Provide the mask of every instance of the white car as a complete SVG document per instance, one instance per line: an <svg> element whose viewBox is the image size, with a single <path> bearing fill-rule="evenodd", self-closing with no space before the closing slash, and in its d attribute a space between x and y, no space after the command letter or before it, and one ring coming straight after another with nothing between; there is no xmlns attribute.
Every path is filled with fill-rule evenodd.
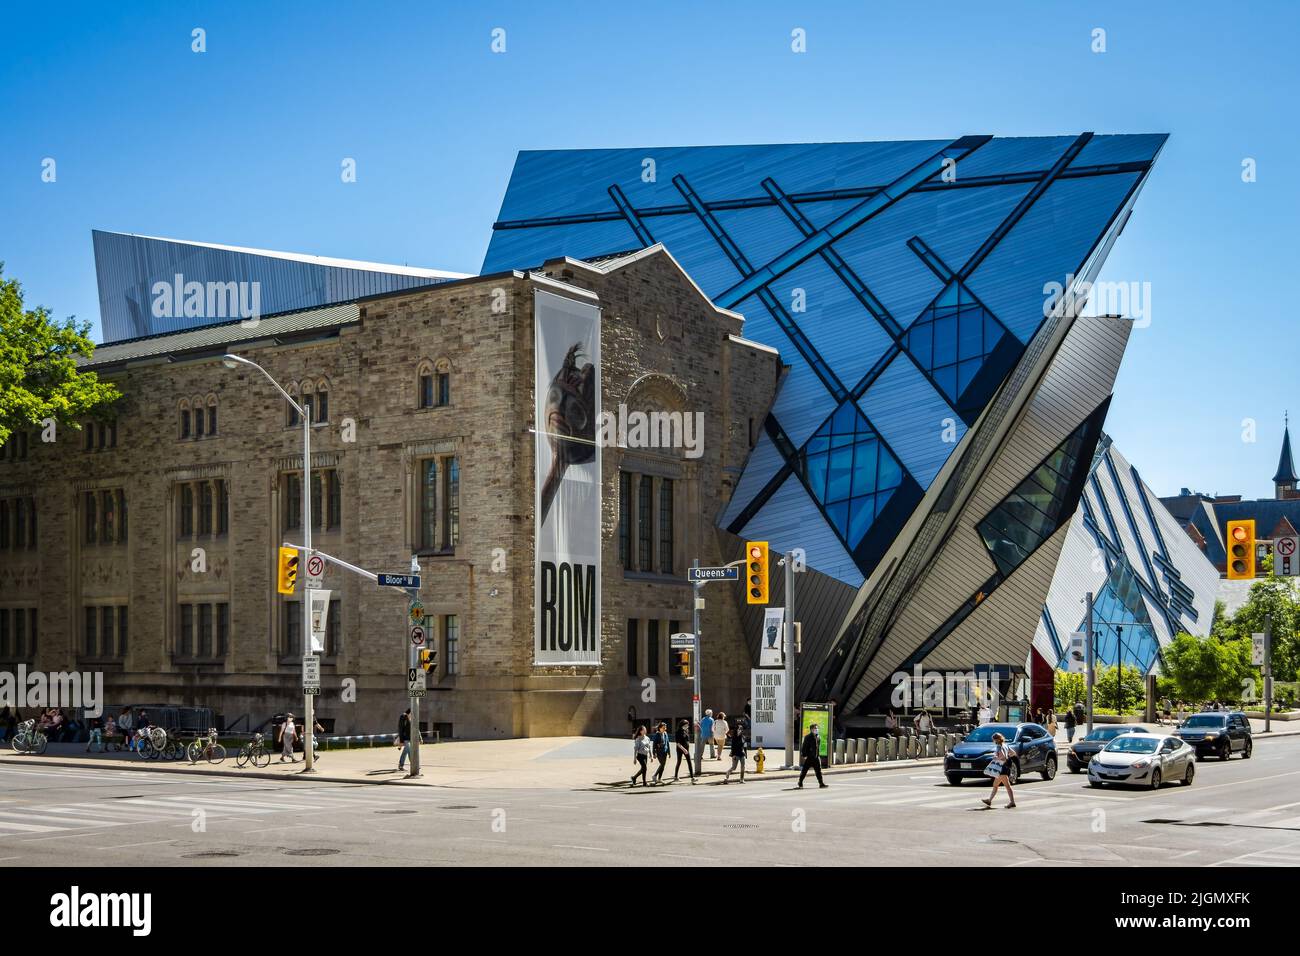
<svg viewBox="0 0 1300 956"><path fill-rule="evenodd" d="M1115 738L1093 757L1088 766L1088 779L1091 786L1100 787L1107 783L1146 786L1156 790L1163 783L1176 781L1184 785L1191 785L1195 774L1195 749L1177 737L1147 733L1128 733Z"/></svg>

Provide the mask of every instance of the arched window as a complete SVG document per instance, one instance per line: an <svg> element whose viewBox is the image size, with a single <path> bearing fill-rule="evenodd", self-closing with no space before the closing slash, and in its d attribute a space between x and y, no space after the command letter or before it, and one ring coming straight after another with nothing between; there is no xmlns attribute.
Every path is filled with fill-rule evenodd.
<svg viewBox="0 0 1300 956"><path fill-rule="evenodd" d="M186 439L190 438L192 434L191 425L191 412L189 400L182 399L179 404L179 413L180 417L179 430L179 438Z"/></svg>
<svg viewBox="0 0 1300 956"><path fill-rule="evenodd" d="M295 408L291 404L288 411L288 423L289 427L294 427L300 424L300 419L298 413ZM300 404L299 393L297 386L292 384L286 389L293 402Z"/></svg>
<svg viewBox="0 0 1300 956"><path fill-rule="evenodd" d="M423 409L434 407L434 372L433 363L427 360L422 360L417 367L417 408Z"/></svg>
<svg viewBox="0 0 1300 956"><path fill-rule="evenodd" d="M434 404L439 407L450 405L450 360L444 357L437 360L434 366Z"/></svg>
<svg viewBox="0 0 1300 956"><path fill-rule="evenodd" d="M217 432L217 399L214 394L210 394L207 398L207 433L214 436Z"/></svg>
<svg viewBox="0 0 1300 956"><path fill-rule="evenodd" d="M192 402L193 418L193 434L196 439L201 438L206 434L206 427L205 402L202 397L195 397Z"/></svg>
<svg viewBox="0 0 1300 956"><path fill-rule="evenodd" d="M313 410L313 420L317 422L329 422L329 388L328 381L322 377L315 384L315 404Z"/></svg>
<svg viewBox="0 0 1300 956"><path fill-rule="evenodd" d="M310 380L305 380L301 383L300 392L302 397L299 403L309 414L311 422L315 422L319 420L316 412L315 404L314 383Z"/></svg>

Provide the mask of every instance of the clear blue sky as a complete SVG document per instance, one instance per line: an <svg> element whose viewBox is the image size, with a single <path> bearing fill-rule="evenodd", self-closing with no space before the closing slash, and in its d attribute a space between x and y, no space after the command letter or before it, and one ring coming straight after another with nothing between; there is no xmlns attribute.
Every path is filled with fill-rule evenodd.
<svg viewBox="0 0 1300 956"><path fill-rule="evenodd" d="M1299 325L1284 286L1296 269L1300 178L1296 176L1299 3L1015 2L978 4L697 2L609 3L279 2L6 4L0 46L0 255L33 302L99 323L90 231L95 228L477 272L517 149L893 139L1098 132L1168 132L1172 135L1102 278L1151 283L1151 327L1133 332L1107 427L1158 494L1187 485L1210 492L1270 495L1285 407L1300 420ZM340 183L342 158L357 159L358 183ZM1258 182L1240 180L1244 157L1258 160ZM807 30L807 54L790 52L795 27ZM1258 421L1258 442L1242 443L1242 419ZM491 52L491 30L505 28L507 53ZM190 51L194 27L206 29L207 53ZM40 181L45 156L57 161L57 183ZM1093 28L1106 30L1106 53L1091 52ZM1234 375L1254 388L1234 394Z"/></svg>

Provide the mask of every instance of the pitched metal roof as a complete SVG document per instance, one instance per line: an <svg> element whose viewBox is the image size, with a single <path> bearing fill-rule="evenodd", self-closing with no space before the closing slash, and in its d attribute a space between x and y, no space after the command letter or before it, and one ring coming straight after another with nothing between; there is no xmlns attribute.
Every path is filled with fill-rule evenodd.
<svg viewBox="0 0 1300 956"><path fill-rule="evenodd" d="M279 314L244 320L235 320L221 324L121 341L98 346L92 356L77 360L82 369L95 369L152 359L196 357L206 353L223 354L237 344L301 336L305 334L339 328L360 321L360 307L356 302Z"/></svg>
<svg viewBox="0 0 1300 956"><path fill-rule="evenodd" d="M1284 429L1284 437L1277 472L1272 479L1274 483L1289 483L1293 485L1298 481L1295 471L1292 454L1288 427Z"/></svg>

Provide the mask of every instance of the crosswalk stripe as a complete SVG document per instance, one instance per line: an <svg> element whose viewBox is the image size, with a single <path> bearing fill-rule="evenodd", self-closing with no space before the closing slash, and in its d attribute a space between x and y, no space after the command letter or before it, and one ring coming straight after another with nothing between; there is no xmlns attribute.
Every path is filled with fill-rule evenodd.
<svg viewBox="0 0 1300 956"><path fill-rule="evenodd" d="M218 813L243 813L253 815L270 813L274 811L263 808L250 808L244 809L233 807L209 805L206 801L197 799L190 801L190 806L188 810L179 806L175 803L158 800L136 799L134 803L139 805L154 806L175 812L180 811L182 815L188 815L195 809L202 809L206 812Z"/></svg>
<svg viewBox="0 0 1300 956"><path fill-rule="evenodd" d="M182 795L180 796L166 796L162 798L179 805L185 805L199 803L220 806L263 808L269 811L315 809L320 809L312 805L295 803L245 800L232 797L216 798L204 795L201 799Z"/></svg>
<svg viewBox="0 0 1300 956"><path fill-rule="evenodd" d="M31 824L23 824L10 822L0 821L0 831L5 830L10 830L20 832L54 832L60 828Z"/></svg>
<svg viewBox="0 0 1300 956"><path fill-rule="evenodd" d="M40 813L20 813L0 812L0 823L9 822L2 818L13 817L17 818L17 822L29 822L39 824L54 824L62 826L67 825L74 828L79 826L94 827L115 826L123 824L99 819L89 819L82 817L69 817L51 816Z"/></svg>

